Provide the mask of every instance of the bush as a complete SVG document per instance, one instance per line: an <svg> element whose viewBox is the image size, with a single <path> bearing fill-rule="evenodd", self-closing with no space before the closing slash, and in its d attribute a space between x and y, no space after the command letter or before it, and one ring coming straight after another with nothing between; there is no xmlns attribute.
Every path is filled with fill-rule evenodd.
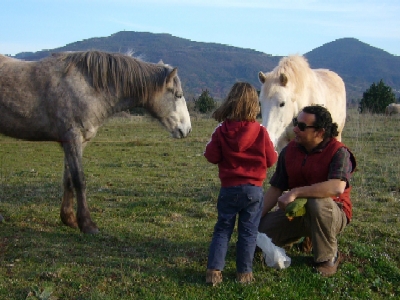
<svg viewBox="0 0 400 300"><path fill-rule="evenodd" d="M205 91L204 89L198 99L195 100L195 109L200 112L203 113L207 113L215 109L217 105L215 100L209 95L209 91L206 89Z"/></svg>
<svg viewBox="0 0 400 300"><path fill-rule="evenodd" d="M368 112L373 113L384 113L387 106L391 103L396 102L395 94L392 92L392 88L384 84L382 78L378 84L373 83L370 88L365 91L359 105L359 111L362 113Z"/></svg>

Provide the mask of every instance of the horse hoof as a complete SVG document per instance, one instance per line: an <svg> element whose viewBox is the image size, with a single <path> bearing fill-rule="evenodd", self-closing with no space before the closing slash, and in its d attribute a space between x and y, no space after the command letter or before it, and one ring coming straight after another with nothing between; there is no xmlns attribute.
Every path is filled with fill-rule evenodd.
<svg viewBox="0 0 400 300"><path fill-rule="evenodd" d="M95 228L92 229L81 231L85 234L98 234L100 232L99 229Z"/></svg>
<svg viewBox="0 0 400 300"><path fill-rule="evenodd" d="M60 216L61 220L63 224L69 227L76 229L78 228L78 223L76 217L73 213L67 213L62 210L61 209Z"/></svg>
<svg viewBox="0 0 400 300"><path fill-rule="evenodd" d="M81 230L83 232L81 233L88 234L97 234L99 233L99 229L97 227L94 227L90 228L85 228Z"/></svg>
<svg viewBox="0 0 400 300"><path fill-rule="evenodd" d="M62 223L65 225L74 229L77 229L78 227L78 225L75 219L74 221L66 220L62 219Z"/></svg>

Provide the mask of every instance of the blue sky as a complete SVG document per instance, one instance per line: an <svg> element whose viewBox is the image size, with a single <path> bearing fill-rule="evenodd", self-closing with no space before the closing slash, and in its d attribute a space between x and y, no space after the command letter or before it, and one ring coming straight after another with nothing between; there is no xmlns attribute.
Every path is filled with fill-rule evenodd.
<svg viewBox="0 0 400 300"><path fill-rule="evenodd" d="M212 42L244 48L248 48L274 55L304 54L324 44L340 38L351 37L395 55L400 55L400 0L326 0L322 1L302 0L287 1L283 0L154 0L51 0L2 0L0 12L0 53L14 55L20 52L57 48L78 41L95 37L105 37L120 31L133 31L171 34L175 36L201 42Z"/></svg>

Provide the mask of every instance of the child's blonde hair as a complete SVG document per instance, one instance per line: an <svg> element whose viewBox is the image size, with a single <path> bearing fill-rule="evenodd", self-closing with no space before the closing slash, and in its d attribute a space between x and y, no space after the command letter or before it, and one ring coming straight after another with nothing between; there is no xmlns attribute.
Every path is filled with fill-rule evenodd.
<svg viewBox="0 0 400 300"><path fill-rule="evenodd" d="M260 111L260 108L257 91L250 83L244 82L236 82L232 87L227 97L223 103L220 107L216 109L212 116L217 121L221 122L227 119L239 121L255 121L257 116Z"/></svg>

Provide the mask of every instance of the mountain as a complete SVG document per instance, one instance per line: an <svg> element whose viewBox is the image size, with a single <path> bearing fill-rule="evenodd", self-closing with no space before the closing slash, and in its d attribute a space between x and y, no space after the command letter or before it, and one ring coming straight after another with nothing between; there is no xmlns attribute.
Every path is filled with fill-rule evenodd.
<svg viewBox="0 0 400 300"><path fill-rule="evenodd" d="M169 34L157 34L142 32L121 31L108 37L92 38L72 43L59 48L34 52L24 52L17 54L16 58L28 60L37 60L45 57L54 52L71 51L99 50L111 52L133 52L134 56L149 62L157 62L161 60L177 68L188 100L199 95L202 91L207 89L212 97L216 99L224 98L235 81L241 80L251 82L255 87L260 88L258 77L258 71L268 72L274 68L282 57L271 55L250 49L245 49L221 44L197 42L173 36ZM312 68L327 68L338 73L343 79L346 85L348 101L360 99L364 91L374 82L379 82L381 78L388 85L399 95L400 91L400 57L392 55L380 49L371 46L353 38L344 38L323 45L305 54Z"/></svg>
<svg viewBox="0 0 400 300"><path fill-rule="evenodd" d="M342 38L319 47L305 54L312 68L325 68L333 70L342 77L346 85L348 99L356 98L361 98L363 93L373 82L377 83L382 79L386 85L391 86L397 97L400 95L400 57L392 55L385 51L371 46L356 39L352 38Z"/></svg>

